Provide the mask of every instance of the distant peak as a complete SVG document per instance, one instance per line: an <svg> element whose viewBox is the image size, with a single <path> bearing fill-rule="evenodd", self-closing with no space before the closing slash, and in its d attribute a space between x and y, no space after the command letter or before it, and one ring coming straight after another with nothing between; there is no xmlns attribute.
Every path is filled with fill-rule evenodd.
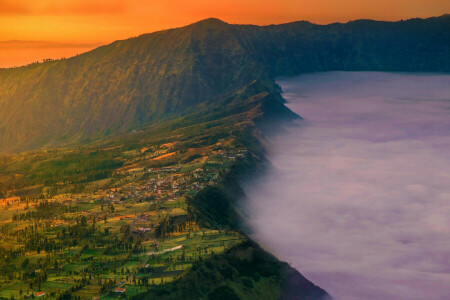
<svg viewBox="0 0 450 300"><path fill-rule="evenodd" d="M209 18L202 20L197 23L215 24L227 24L227 23L217 18Z"/></svg>
<svg viewBox="0 0 450 300"><path fill-rule="evenodd" d="M203 26L212 27L228 25L229 24L217 18L209 18L197 22L191 25L198 26Z"/></svg>

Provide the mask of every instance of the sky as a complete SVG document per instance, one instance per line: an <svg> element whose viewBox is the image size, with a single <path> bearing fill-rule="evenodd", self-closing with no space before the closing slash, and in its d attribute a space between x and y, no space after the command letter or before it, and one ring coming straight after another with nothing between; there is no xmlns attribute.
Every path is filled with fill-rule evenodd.
<svg viewBox="0 0 450 300"><path fill-rule="evenodd" d="M359 72L332 72L310 75L279 81L290 108L304 118L298 126L290 128L275 138L269 148L269 158L274 167L267 175L244 187L247 197L247 208L252 236L264 247L281 259L290 263L311 281L328 291L337 300L376 300L380 299L417 300L429 299L446 300L450 294L450 176L450 75L432 75Z"/></svg>
<svg viewBox="0 0 450 300"><path fill-rule="evenodd" d="M69 57L113 41L163 29L183 26L210 17L216 17L230 23L268 25L300 20L306 20L320 24L346 21L363 18L382 20L397 20L415 17L425 17L436 16L450 12L450 0L315 0L220 0L216 1L206 0L42 0L0 0L0 67L16 66L48 58Z"/></svg>

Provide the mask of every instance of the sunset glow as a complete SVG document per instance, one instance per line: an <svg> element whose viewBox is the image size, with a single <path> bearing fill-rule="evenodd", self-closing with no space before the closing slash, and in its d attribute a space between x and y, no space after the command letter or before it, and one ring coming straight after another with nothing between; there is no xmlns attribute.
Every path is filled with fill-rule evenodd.
<svg viewBox="0 0 450 300"><path fill-rule="evenodd" d="M306 20L321 24L346 21L363 18L382 20L396 20L417 17L438 16L450 11L450 2L445 0L399 0L395 1L385 0L376 1L345 0L341 1L333 0L305 1L281 0L260 1L252 0L242 1L238 0L216 1L197 0L188 2L179 0L152 1L144 0L62 0L58 1L46 0L0 0L0 67L7 67L21 65L46 58L56 58L72 56L118 39L123 39L145 33L163 29L182 26L205 18L216 17L230 23L247 23L263 25L301 20ZM37 41L41 43L30 43Z"/></svg>

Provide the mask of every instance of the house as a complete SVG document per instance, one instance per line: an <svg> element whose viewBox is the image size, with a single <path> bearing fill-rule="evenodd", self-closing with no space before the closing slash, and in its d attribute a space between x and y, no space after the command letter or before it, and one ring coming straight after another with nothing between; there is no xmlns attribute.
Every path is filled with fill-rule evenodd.
<svg viewBox="0 0 450 300"><path fill-rule="evenodd" d="M137 231L144 232L144 233L147 232L151 231L151 228L139 227L141 228L137 228Z"/></svg>
<svg viewBox="0 0 450 300"><path fill-rule="evenodd" d="M117 288L113 291L116 293L125 293L126 289L124 288Z"/></svg>

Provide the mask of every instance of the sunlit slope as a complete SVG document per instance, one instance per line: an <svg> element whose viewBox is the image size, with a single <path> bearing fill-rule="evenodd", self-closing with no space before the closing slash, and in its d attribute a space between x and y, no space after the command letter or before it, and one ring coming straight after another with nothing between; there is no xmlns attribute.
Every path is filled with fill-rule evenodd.
<svg viewBox="0 0 450 300"><path fill-rule="evenodd" d="M195 106L229 90L233 90L240 82L249 82L250 74L250 66L242 61L245 57L245 53L227 32L226 26L213 26L209 24L198 24L188 27L151 34L124 41L119 41L71 59L32 65L24 68L2 70L0 74L0 147L4 150L19 146L36 147L55 141L71 141L88 137L97 137L141 125L153 120L168 116L172 113L191 109Z"/></svg>
<svg viewBox="0 0 450 300"><path fill-rule="evenodd" d="M110 44L73 58L31 65L26 67L0 70L0 151L16 151L88 140L128 131L160 120L203 109L214 103L227 100L228 96L256 79L271 80L277 76L287 76L311 71L340 70L441 71L449 71L449 40L450 16L423 20L417 19L397 23L387 22L361 21L323 26L302 22L267 27L231 25L216 19L209 19L181 28L153 33Z"/></svg>

